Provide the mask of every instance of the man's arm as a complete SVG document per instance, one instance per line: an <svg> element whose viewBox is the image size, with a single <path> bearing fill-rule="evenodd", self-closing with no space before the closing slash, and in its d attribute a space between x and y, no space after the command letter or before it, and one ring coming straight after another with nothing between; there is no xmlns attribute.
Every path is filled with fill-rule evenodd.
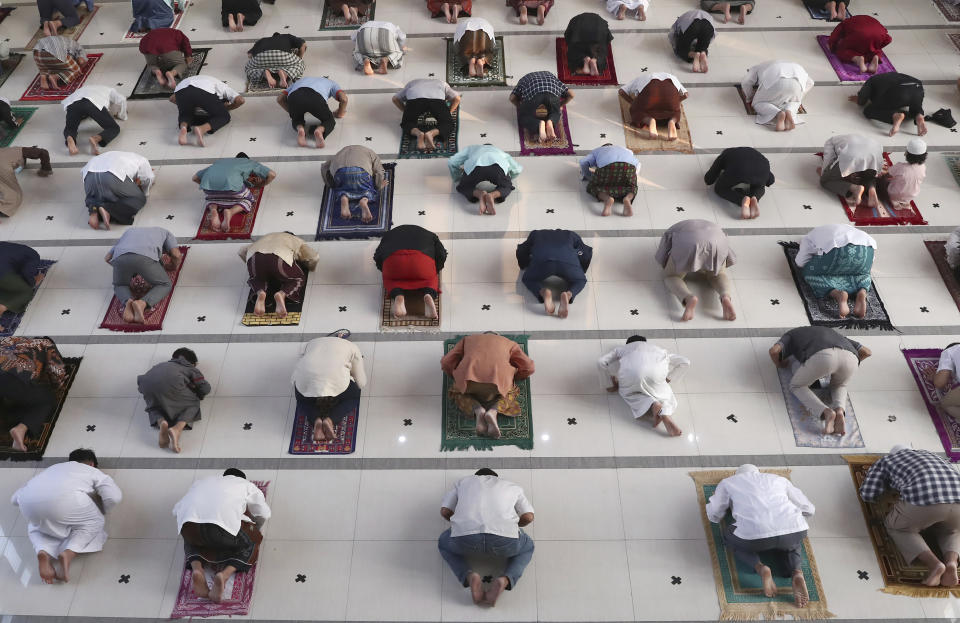
<svg viewBox="0 0 960 623"><path fill-rule="evenodd" d="M457 110L460 104L461 100L461 96L457 94L457 96L451 99L450 112L451 114Z"/></svg>
<svg viewBox="0 0 960 623"><path fill-rule="evenodd" d="M246 102L242 95L237 95L234 99L225 105L228 110L232 110L237 108L241 106Z"/></svg>
<svg viewBox="0 0 960 623"><path fill-rule="evenodd" d="M264 179L263 186L265 186L272 182L276 177L276 172L270 169L267 175Z"/></svg>
<svg viewBox="0 0 960 623"><path fill-rule="evenodd" d="M513 93L512 92L509 96L509 100L515 107L519 106L519 104L521 101L519 97Z"/></svg>
<svg viewBox="0 0 960 623"><path fill-rule="evenodd" d="M860 345L857 353L859 358L861 362L872 355L872 351L868 348L866 346Z"/></svg>
<svg viewBox="0 0 960 623"><path fill-rule="evenodd" d="M262 528L266 522L271 516L271 510L267 504L264 495L256 485L251 482L249 483L246 510L253 518L258 528Z"/></svg>
<svg viewBox="0 0 960 623"><path fill-rule="evenodd" d="M335 95L335 99L339 102L338 108L335 114L336 118L341 118L345 117L348 103L348 97L346 93L342 90L338 90Z"/></svg>
<svg viewBox="0 0 960 623"><path fill-rule="evenodd" d="M706 513L709 521L713 523L719 523L726 514L731 502L730 495L722 480L706 504Z"/></svg>
<svg viewBox="0 0 960 623"><path fill-rule="evenodd" d="M606 388L608 392L616 392L619 388L617 376L613 374L612 369L613 364L615 361L619 361L618 350L614 349L600 357L597 363L599 369L602 375L610 379L610 385Z"/></svg>
<svg viewBox="0 0 960 623"><path fill-rule="evenodd" d="M399 96L395 95L396 96L393 96L391 101L392 101L395 106L400 110L403 111L405 106L403 101Z"/></svg>
<svg viewBox="0 0 960 623"><path fill-rule="evenodd" d="M770 348L768 352L771 359L775 366L779 368L786 367L787 363L782 357L782 353L783 347L781 343L777 342Z"/></svg>
<svg viewBox="0 0 960 623"><path fill-rule="evenodd" d="M192 181L198 184L202 182L199 172L192 177Z"/></svg>
<svg viewBox="0 0 960 623"><path fill-rule="evenodd" d="M704 176L704 181L706 185L713 185L719 177L725 166L725 152L721 152L713 162L710 168Z"/></svg>
<svg viewBox="0 0 960 623"><path fill-rule="evenodd" d="M933 377L933 383L936 389L943 390L952 384L953 376L953 372L950 370L937 370Z"/></svg>
<svg viewBox="0 0 960 623"><path fill-rule="evenodd" d="M106 263L110 264L113 258L112 250L106 254L104 259Z"/></svg>
<svg viewBox="0 0 960 623"><path fill-rule="evenodd" d="M574 97L574 93L572 89L568 89L560 99L561 106L564 106L570 102Z"/></svg>
<svg viewBox="0 0 960 623"><path fill-rule="evenodd" d="M523 514L519 517L518 524L519 527L524 527L528 525L533 522L534 518L534 512L528 512Z"/></svg>
<svg viewBox="0 0 960 623"><path fill-rule="evenodd" d="M287 93L284 89L277 97L276 100L277 104L281 106L283 109L289 113L289 108L287 102Z"/></svg>

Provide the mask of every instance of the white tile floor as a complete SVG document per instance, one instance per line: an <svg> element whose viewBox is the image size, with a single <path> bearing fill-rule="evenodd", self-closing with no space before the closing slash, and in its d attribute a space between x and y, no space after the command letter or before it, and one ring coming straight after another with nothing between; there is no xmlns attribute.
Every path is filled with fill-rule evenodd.
<svg viewBox="0 0 960 623"><path fill-rule="evenodd" d="M66 355L85 357L46 454L53 461L80 445L94 447L126 495L108 521L111 539L101 554L80 557L68 585L40 586L24 521L12 506L0 504L0 614L7 621L168 617L175 598L183 557L169 509L194 479L234 462L255 478L269 480L274 517L268 525L249 620L455 621L714 620L720 615L690 470L750 461L793 465L793 477L818 507L810 532L831 611L843 619L951 618L960 614L958 599L916 600L879 593L880 575L840 449L798 448L766 350L782 329L807 323L778 241L796 240L813 225L846 221L835 199L817 186L815 153L830 135L855 131L877 136L899 161L909 132L892 138L845 100L857 86L841 85L813 39L831 25L810 20L799 0L762 0L745 27L719 24L709 75L693 74L673 57L663 34L677 15L696 4L687 0L654 0L647 22L610 20L618 75L624 83L643 71L673 71L691 88L686 107L696 154L643 154L634 218L603 217L577 178L575 157L524 158L515 194L491 217L481 217L454 191L444 160L404 160L398 164L393 222L418 224L440 233L451 256L443 275L443 334L489 330L531 333L535 447L454 453L440 452L441 336L378 333L380 276L371 260L377 240L313 243L320 253L299 326L261 329L239 325L247 286L236 242L193 243L161 333L117 334L97 328L110 298L109 269L100 259L121 230L92 232L81 208L79 170L89 155L69 156L61 146L62 108L43 101L16 143L49 147L57 172L50 180L22 173L25 207L0 226L0 239L27 241L56 263L26 315L19 333L54 336ZM199 197L189 177L208 162L242 149L279 172L264 196L254 235L286 229L313 240L322 188L318 164L346 144L366 144L389 160L397 152L399 114L387 100L406 80L442 72L447 23L429 19L420 0L391 0L378 7L377 18L393 21L411 36L405 66L385 76L365 77L353 71L346 32L319 32L320 0L278 0L241 36L220 29L217 0L196 0L181 25L197 47L212 47L204 71L242 89L244 52L255 39L279 30L308 37L307 74L332 76L351 94L349 112L321 150L302 150L271 96L253 96L204 150L176 145L173 107L164 100L134 100L113 148L138 151L155 163L159 181L136 224L164 226L189 244L200 218ZM960 333L960 314L938 277L922 241L942 238L957 223L958 187L939 152L960 149L955 134L931 125L928 176L917 202L930 227L872 229L880 244L873 274L898 333L866 333L858 337L875 352L850 386L866 452L883 452L897 441L942 450L899 349L942 346ZM524 487L536 508L536 554L520 585L493 609L476 609L435 550L441 496L454 480L489 462ZM305 341L343 326L354 330L371 379L361 401L357 451L349 457L291 457L287 452L293 406L288 377ZM682 218L714 219L729 231L740 261L731 271L739 320L723 322L713 296L706 296L696 320L683 324L652 260L660 231ZM634 331L694 362L686 377L675 382L683 437L669 439L633 420L619 396L606 394L594 360ZM945 34L953 32L929 0L860 0L854 10L875 15L892 30L894 66L926 81L927 110L956 106L960 56ZM513 249L531 228L577 229L595 249L590 281L565 321L545 316L519 282ZM178 457L158 448L136 389L135 377L181 344L194 348L214 389ZM746 118L734 87L750 64L777 57L801 62L818 85L806 98L805 125L784 136ZM554 41L574 14L603 10L596 0L558 2L544 26L520 26L505 6L481 0L474 9L504 35L508 83L533 70L555 69ZM767 153L777 178L756 221L742 222L701 180L719 148L749 144ZM130 92L143 66L134 43L122 39L131 14L127 1L105 0L80 42L104 56L88 82ZM508 151L520 149L507 87L464 93L460 145L489 141ZM623 137L614 88L579 88L569 111L572 137L582 151ZM37 16L31 2L21 0L0 28L15 50L31 37ZM9 464L0 469L0 501L32 476L38 465ZM16 101L36 73L28 57L0 89L0 95Z"/></svg>

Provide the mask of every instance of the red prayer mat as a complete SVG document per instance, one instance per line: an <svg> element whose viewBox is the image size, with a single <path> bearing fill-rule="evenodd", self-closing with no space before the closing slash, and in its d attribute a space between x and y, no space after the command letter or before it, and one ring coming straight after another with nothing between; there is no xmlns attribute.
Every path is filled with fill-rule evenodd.
<svg viewBox="0 0 960 623"><path fill-rule="evenodd" d="M619 85L616 73L612 48L610 44L607 45L607 66L605 71L598 76L582 75L570 73L567 63L567 49L565 39L559 36L556 41L557 74L560 80L566 84L587 85Z"/></svg>
<svg viewBox="0 0 960 623"><path fill-rule="evenodd" d="M108 330L126 332L142 332L160 330L174 290L171 293L145 314L146 323L142 324L133 324L124 322L122 316L124 307L116 297L112 297L110 304L100 327ZM135 298L141 298L149 289L149 285L139 275L131 280L130 286ZM176 287L179 275L185 262L189 247L180 245L179 249L182 255L182 259L175 271L167 271L172 283L172 289Z"/></svg>
<svg viewBox="0 0 960 623"><path fill-rule="evenodd" d="M65 86L54 89L42 89L40 86L40 77L39 72L35 77L20 99L24 101L58 101L64 99L73 93L82 86L93 70L98 61L102 58L103 53L93 53L88 55L88 62L81 68L81 72L77 78L72 82Z"/></svg>
<svg viewBox="0 0 960 623"><path fill-rule="evenodd" d="M839 200L849 221L858 226L889 225L927 225L915 202L911 201L909 207L901 208L892 204L887 197L881 194L879 198L886 214L881 214L879 210L868 206L866 202L866 192L860 204L853 208L850 207L844 197L837 195ZM893 164L887 151L882 154L885 162L884 170L881 175ZM818 151L817 156L822 157L823 153Z"/></svg>
<svg viewBox="0 0 960 623"><path fill-rule="evenodd" d="M261 200L264 188L260 187L250 189L256 199L250 212L242 212L235 214L231 220L230 230L226 232L218 231L211 228L211 212L205 208L202 221L195 236L196 240L250 239Z"/></svg>

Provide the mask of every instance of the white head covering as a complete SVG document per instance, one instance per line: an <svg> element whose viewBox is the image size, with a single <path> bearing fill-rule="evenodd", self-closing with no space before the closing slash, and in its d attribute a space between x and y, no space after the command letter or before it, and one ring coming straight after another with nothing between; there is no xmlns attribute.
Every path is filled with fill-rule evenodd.
<svg viewBox="0 0 960 623"><path fill-rule="evenodd" d="M927 153L927 147L926 142L919 138L913 138L907 143L906 148L906 153L914 155L921 155Z"/></svg>
<svg viewBox="0 0 960 623"><path fill-rule="evenodd" d="M736 474L738 475L746 473L754 473L759 472L758 467L752 464L743 464L736 470Z"/></svg>
<svg viewBox="0 0 960 623"><path fill-rule="evenodd" d="M907 450L912 449L912 444L897 444L892 447L889 454L895 454L902 450Z"/></svg>

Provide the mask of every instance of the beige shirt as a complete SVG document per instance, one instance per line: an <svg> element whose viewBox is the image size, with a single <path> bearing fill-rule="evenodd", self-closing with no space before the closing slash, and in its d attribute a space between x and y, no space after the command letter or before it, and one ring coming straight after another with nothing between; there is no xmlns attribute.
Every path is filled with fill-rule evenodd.
<svg viewBox="0 0 960 623"><path fill-rule="evenodd" d="M333 158L324 162L321 169L323 177L326 183L332 185L334 173L341 168L348 167L360 167L372 175L374 179L374 184L377 189L381 188L385 177L385 173L379 156L371 150L365 147L357 145L351 145L343 148L335 154Z"/></svg>
<svg viewBox="0 0 960 623"><path fill-rule="evenodd" d="M16 213L22 202L23 196L16 175L16 169L24 165L24 161L21 147L0 148L0 213L9 217Z"/></svg>
<svg viewBox="0 0 960 623"><path fill-rule="evenodd" d="M285 232L275 232L263 236L254 242L241 248L238 254L244 262L255 253L272 254L281 258L287 265L291 266L297 261L305 263L309 270L314 270L318 263L319 257L318 253L299 237Z"/></svg>
<svg viewBox="0 0 960 623"><path fill-rule="evenodd" d="M336 396L344 392L348 387L352 378L361 389L366 385L366 378L361 350L354 343L338 337L321 337L313 340L307 344L304 354L297 364L293 374L293 382L296 390L306 397L325 397Z"/></svg>
<svg viewBox="0 0 960 623"><path fill-rule="evenodd" d="M525 379L534 373L534 362L524 352L520 345L505 337L495 334L484 333L465 336L441 360L441 367L444 373L453 377L456 391L465 392L468 381L479 383L492 383L496 385L500 394L506 396L516 380Z"/></svg>

